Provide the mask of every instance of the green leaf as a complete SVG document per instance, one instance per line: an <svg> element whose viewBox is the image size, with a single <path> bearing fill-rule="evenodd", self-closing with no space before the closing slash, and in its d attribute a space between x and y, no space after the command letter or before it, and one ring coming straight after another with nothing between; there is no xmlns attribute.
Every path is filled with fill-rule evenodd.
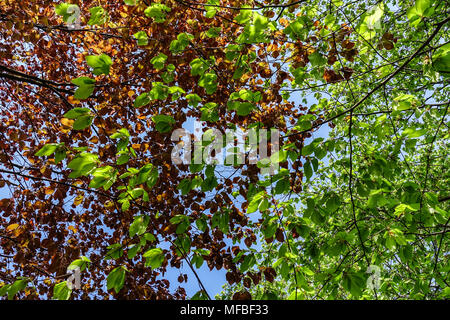
<svg viewBox="0 0 450 320"><path fill-rule="evenodd" d="M371 8L372 9L367 12L365 19L364 17L364 22L366 25L368 29L374 30L381 29L381 19L384 13L384 5L382 2L376 6Z"/></svg>
<svg viewBox="0 0 450 320"><path fill-rule="evenodd" d="M123 252L122 245L118 243L115 244L110 245L106 248L110 250L106 253L106 254L104 259L107 260L116 259L120 258L123 254Z"/></svg>
<svg viewBox="0 0 450 320"><path fill-rule="evenodd" d="M68 167L74 171L68 176L71 178L77 178L77 177L89 174L96 166L99 161L98 160L98 156L94 154L88 153L80 153L79 155L70 162L69 161Z"/></svg>
<svg viewBox="0 0 450 320"><path fill-rule="evenodd" d="M72 83L78 86L78 87L74 94L74 98L80 100L87 99L93 92L95 88L95 80L88 77L81 77L74 79L70 82Z"/></svg>
<svg viewBox="0 0 450 320"><path fill-rule="evenodd" d="M55 13L63 17L63 21L67 23L73 23L77 17L77 16L80 11L80 10L79 6L75 4L66 3L62 3L60 4L55 6Z"/></svg>
<svg viewBox="0 0 450 320"><path fill-rule="evenodd" d="M434 10L430 10L432 1L430 0L416 0L414 6L409 8L406 13L409 20L412 22L421 18L430 16ZM417 23L413 23L414 26Z"/></svg>
<svg viewBox="0 0 450 320"><path fill-rule="evenodd" d="M357 273L345 273L343 277L343 285L344 289L350 292L353 296L357 297L361 296L362 292L364 289L366 284L364 278L361 274Z"/></svg>
<svg viewBox="0 0 450 320"><path fill-rule="evenodd" d="M94 118L93 116L89 115L84 115L79 117L74 121L73 125L73 129L76 130L83 130L90 126L91 125Z"/></svg>
<svg viewBox="0 0 450 320"><path fill-rule="evenodd" d="M205 231L207 227L207 223L205 219L203 217L199 219L198 219L195 221L197 228L203 232Z"/></svg>
<svg viewBox="0 0 450 320"><path fill-rule="evenodd" d="M275 217L274 217L265 222L262 231L266 239L272 238L275 234L277 229L278 229L278 219Z"/></svg>
<svg viewBox="0 0 450 320"><path fill-rule="evenodd" d="M140 46L144 46L148 44L148 36L146 32L144 31L139 31L133 35L137 40L137 44Z"/></svg>
<svg viewBox="0 0 450 320"><path fill-rule="evenodd" d="M16 280L13 284L9 285L7 291L8 296L8 300L12 300L17 293L25 289L29 281L28 279L19 279L21 280Z"/></svg>
<svg viewBox="0 0 450 320"><path fill-rule="evenodd" d="M228 106L231 111L232 110L236 110L237 115L242 116L246 116L252 112L255 107L255 106L253 103L249 102L242 102L237 101L230 103L229 101Z"/></svg>
<svg viewBox="0 0 450 320"><path fill-rule="evenodd" d="M312 176L313 173L310 161L306 161L303 166L305 176L308 181Z"/></svg>
<svg viewBox="0 0 450 320"><path fill-rule="evenodd" d="M400 204L395 207L395 215L398 217L407 212L413 212L418 210L420 206L419 204L414 205L404 204Z"/></svg>
<svg viewBox="0 0 450 320"><path fill-rule="evenodd" d="M219 27L212 27L206 32L206 36L210 38L215 38L219 36L220 34L221 28Z"/></svg>
<svg viewBox="0 0 450 320"><path fill-rule="evenodd" d="M176 86L173 86L169 87L169 94L173 95L171 100L174 101L180 98L185 92L181 87Z"/></svg>
<svg viewBox="0 0 450 320"><path fill-rule="evenodd" d="M258 210L263 211L267 209L268 207L268 202L266 198L265 197L265 191L261 191L252 197L250 201L247 209L247 213L249 214L254 212Z"/></svg>
<svg viewBox="0 0 450 320"><path fill-rule="evenodd" d="M213 6L205 6L205 14L206 18L213 18L215 15L217 11L217 8ZM205 3L212 5L220 5L220 1L218 0L207 0L207 2Z"/></svg>
<svg viewBox="0 0 450 320"><path fill-rule="evenodd" d="M436 50L434 54L432 56L432 65L435 70L445 77L450 77L450 44L447 44Z"/></svg>
<svg viewBox="0 0 450 320"><path fill-rule="evenodd" d="M0 297L3 296L8 293L8 291L11 285L2 285L4 286L0 287Z"/></svg>
<svg viewBox="0 0 450 320"><path fill-rule="evenodd" d="M215 92L217 89L217 75L214 73L205 73L200 79L198 83L200 87L204 87L206 91L207 94L211 94Z"/></svg>
<svg viewBox="0 0 450 320"><path fill-rule="evenodd" d="M208 177L202 182L201 186L202 192L206 192L211 191L216 187L217 187L218 183L216 178L214 177Z"/></svg>
<svg viewBox="0 0 450 320"><path fill-rule="evenodd" d="M190 41L194 39L194 36L188 33L181 33L177 35L177 39L172 40L170 44L169 49L173 54L178 54L184 51L188 45L189 45Z"/></svg>
<svg viewBox="0 0 450 320"><path fill-rule="evenodd" d="M146 258L146 266L150 266L152 269L156 269L162 266L163 263L165 259L164 253L163 253L162 249L157 248L153 248L144 253L143 257Z"/></svg>
<svg viewBox="0 0 450 320"><path fill-rule="evenodd" d="M175 120L173 117L166 115L157 115L152 117L152 121L156 124L156 128L159 132L164 133L168 132L172 130L172 126L175 122Z"/></svg>
<svg viewBox="0 0 450 320"><path fill-rule="evenodd" d="M266 32L269 26L269 22L268 18L262 15L257 12L250 12L250 14L253 18L251 24L248 18L240 19L239 20L243 21L243 20L247 21L243 31L236 40L239 43L245 43L249 44L263 42L267 42L267 37L265 32ZM240 12L243 14L243 12L248 10L244 10ZM238 21L238 17L234 18Z"/></svg>
<svg viewBox="0 0 450 320"><path fill-rule="evenodd" d="M196 254L192 257L191 262L192 264L196 266L196 268L200 268L203 264L204 260L202 256L197 254Z"/></svg>
<svg viewBox="0 0 450 320"><path fill-rule="evenodd" d="M239 268L241 273L245 273L245 272L253 267L256 263L256 259L254 255L252 254L250 254L246 256L245 257Z"/></svg>
<svg viewBox="0 0 450 320"><path fill-rule="evenodd" d="M57 150L55 154L55 160L54 158L55 164L57 164L61 161L66 158L66 150L63 148L61 148Z"/></svg>
<svg viewBox="0 0 450 320"><path fill-rule="evenodd" d="M202 290L200 290L191 297L190 300L209 300L209 299L206 293Z"/></svg>
<svg viewBox="0 0 450 320"><path fill-rule="evenodd" d="M77 107L77 108L72 109L64 114L64 117L70 119L76 119L82 116L84 116L89 115L90 111L90 109L86 108L81 108Z"/></svg>
<svg viewBox="0 0 450 320"><path fill-rule="evenodd" d="M70 297L72 290L67 286L67 282L65 281L55 285L53 291L53 299L56 300L68 300Z"/></svg>
<svg viewBox="0 0 450 320"><path fill-rule="evenodd" d="M139 169L137 177L136 184L138 184L147 183L150 179L154 179L153 175L158 173L157 168L155 167L150 163L148 163L141 168Z"/></svg>
<svg viewBox="0 0 450 320"><path fill-rule="evenodd" d="M89 22L88 20L88 25L102 25L109 21L109 17L108 12L100 6L96 6L89 9L91 16Z"/></svg>
<svg viewBox="0 0 450 320"><path fill-rule="evenodd" d="M152 188L156 184L159 177L159 173L156 167L153 167L150 173L146 182L146 184L148 188Z"/></svg>
<svg viewBox="0 0 450 320"><path fill-rule="evenodd" d="M328 199L326 202L326 208L329 213L332 213L339 208L340 204L340 200L338 196L336 194L332 194Z"/></svg>
<svg viewBox="0 0 450 320"><path fill-rule="evenodd" d="M158 55L153 57L150 61L154 67L155 69L159 70L163 69L166 61L168 57L164 54L163 53L159 53Z"/></svg>
<svg viewBox="0 0 450 320"><path fill-rule="evenodd" d="M151 102L151 98L149 93L145 92L144 92L137 97L134 102L134 107L137 108L144 106L150 103Z"/></svg>
<svg viewBox="0 0 450 320"><path fill-rule="evenodd" d="M153 235L149 233L145 233L144 235L144 239L147 241L152 242L156 241L156 237Z"/></svg>
<svg viewBox="0 0 450 320"><path fill-rule="evenodd" d="M177 189L180 190L181 190L182 195L186 195L188 193L192 190L192 186L191 181L190 179L185 178L178 184Z"/></svg>
<svg viewBox="0 0 450 320"><path fill-rule="evenodd" d="M169 94L169 87L165 85L161 82L153 82L152 85L152 89L150 92L150 96L152 100L158 99L160 100L164 100L168 98Z"/></svg>
<svg viewBox="0 0 450 320"><path fill-rule="evenodd" d="M173 82L175 79L174 70L174 66L173 64L169 64L166 69L169 71L166 71L161 74L161 78L163 79L163 82L167 84ZM173 65L173 69L172 67Z"/></svg>
<svg viewBox="0 0 450 320"><path fill-rule="evenodd" d="M56 143L51 143L43 146L39 151L34 154L37 156L49 156L53 154L61 145Z"/></svg>
<svg viewBox="0 0 450 320"><path fill-rule="evenodd" d="M135 218L129 229L129 234L130 238L134 237L136 235L141 235L145 233L150 220L148 216L141 216L143 215L135 217Z"/></svg>
<svg viewBox="0 0 450 320"><path fill-rule="evenodd" d="M133 244L129 246L128 245L127 255L128 259L133 259L140 250L142 247L140 243L138 244Z"/></svg>
<svg viewBox="0 0 450 320"><path fill-rule="evenodd" d="M118 165L122 165L128 162L130 158L130 155L127 153L125 153L121 152L120 154L119 152L119 157L117 158L116 163Z"/></svg>
<svg viewBox="0 0 450 320"><path fill-rule="evenodd" d="M201 118L200 120L202 121L215 122L219 120L219 116L217 104L213 102L208 102L210 103L207 103L202 107L200 109L202 112Z"/></svg>
<svg viewBox="0 0 450 320"><path fill-rule="evenodd" d="M120 201L118 201L122 203L121 208L121 210L125 212L126 211L130 208L130 201L128 199L124 199Z"/></svg>
<svg viewBox="0 0 450 320"><path fill-rule="evenodd" d="M270 159L272 163L277 164L275 163L285 162L287 159L287 151L283 150L280 150L271 155Z"/></svg>
<svg viewBox="0 0 450 320"><path fill-rule="evenodd" d="M243 5L237 16L235 16L234 20L241 24L246 24L251 21L252 15L252 11L250 10L246 10L243 8L250 8L250 6L248 5Z"/></svg>
<svg viewBox="0 0 450 320"><path fill-rule="evenodd" d="M275 188L275 194L280 194L288 192L290 189L290 182L288 178L284 178L277 181Z"/></svg>
<svg viewBox="0 0 450 320"><path fill-rule="evenodd" d="M294 21L289 24L283 31L286 34L293 40L305 40L306 37L308 33L308 28L307 26L309 22L307 18L303 16L300 16Z"/></svg>
<svg viewBox="0 0 450 320"><path fill-rule="evenodd" d="M202 100L199 95L195 94L189 94L185 97L187 100L189 105L195 107L199 106L198 105Z"/></svg>
<svg viewBox="0 0 450 320"><path fill-rule="evenodd" d="M195 76L198 75L202 76L209 67L209 63L204 60L200 58L196 58L190 62L191 70L191 75Z"/></svg>
<svg viewBox="0 0 450 320"><path fill-rule="evenodd" d="M101 54L101 55L96 56L90 55L92 56L86 56L86 60L89 66L93 68L93 72L95 75L99 75L103 74L108 75L110 71L110 67L112 64L112 60L109 56L105 54Z"/></svg>
<svg viewBox="0 0 450 320"><path fill-rule="evenodd" d="M233 44L229 44L226 48L226 59L230 61L231 61L239 57L241 52L241 48L239 45Z"/></svg>
<svg viewBox="0 0 450 320"><path fill-rule="evenodd" d="M130 6L135 6L137 4L138 0L124 0L124 3Z"/></svg>
<svg viewBox="0 0 450 320"><path fill-rule="evenodd" d="M304 294L302 290L300 289L296 289L292 291L287 299L288 300L304 300Z"/></svg>
<svg viewBox="0 0 450 320"><path fill-rule="evenodd" d="M403 131L403 135L404 135L410 138L416 138L421 136L427 133L427 131L426 129L422 129L416 130L412 128L408 128Z"/></svg>
<svg viewBox="0 0 450 320"><path fill-rule="evenodd" d="M448 286L444 288L440 294L440 298L443 299L450 299L450 286Z"/></svg>
<svg viewBox="0 0 450 320"><path fill-rule="evenodd" d="M315 52L309 55L308 58L310 61L313 67L320 67L326 64L327 63L327 59L321 55L318 51L315 51Z"/></svg>
<svg viewBox="0 0 450 320"><path fill-rule="evenodd" d="M68 267L67 269L68 271L73 270L77 268L81 270L79 271L83 271L90 266L91 262L87 257L83 256L79 259L77 259L72 262Z"/></svg>
<svg viewBox="0 0 450 320"><path fill-rule="evenodd" d="M117 267L110 272L107 277L107 289L109 290L114 289L117 294L122 288L124 284L125 278L125 271L126 271L125 267L121 266Z"/></svg>
<svg viewBox="0 0 450 320"><path fill-rule="evenodd" d="M157 3L153 3L153 4L145 9L144 14L148 17L152 18L156 23L160 23L164 22L166 17L167 13L171 11L171 8L163 4Z"/></svg>
<svg viewBox="0 0 450 320"><path fill-rule="evenodd" d="M110 166L106 166L104 167L98 168L93 171L92 174L94 177L91 181L89 185L90 188L98 188L103 187L105 191L107 190L113 185L117 178L118 171L114 168Z"/></svg>
<svg viewBox="0 0 450 320"><path fill-rule="evenodd" d="M189 221L189 217L185 215L177 214L179 215L176 215L169 220L170 222L170 223L174 224L178 224L186 221Z"/></svg>

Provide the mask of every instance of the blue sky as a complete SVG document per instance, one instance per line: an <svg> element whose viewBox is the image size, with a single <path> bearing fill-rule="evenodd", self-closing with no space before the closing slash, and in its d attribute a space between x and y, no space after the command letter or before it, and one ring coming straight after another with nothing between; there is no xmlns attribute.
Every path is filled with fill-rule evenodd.
<svg viewBox="0 0 450 320"><path fill-rule="evenodd" d="M172 290L175 290L179 285L185 288L188 297L190 297L201 289L194 275L186 263L183 263L182 269L168 268L167 272L162 276L170 281ZM210 270L205 261L200 269L196 270L198 275L209 294L213 298L223 290L222 286L227 282L225 277L226 273L225 269L218 270L216 269ZM323 126L318 131L314 132L312 137L307 140L306 143L318 137L328 137L329 126ZM11 198L10 190L6 186L0 189L0 199L5 198ZM193 119L189 120L182 126L189 131L194 133L193 126ZM188 275L188 283L179 283L177 279L180 273ZM306 98L309 106L317 102L312 96L307 96ZM300 94L296 93L291 98L297 105L300 100ZM216 170L228 170L233 169L232 167L218 166ZM224 240L231 245L232 241L229 239ZM239 197L235 201L242 201ZM259 217L251 217L253 218L257 219ZM161 245L165 248L165 244Z"/></svg>

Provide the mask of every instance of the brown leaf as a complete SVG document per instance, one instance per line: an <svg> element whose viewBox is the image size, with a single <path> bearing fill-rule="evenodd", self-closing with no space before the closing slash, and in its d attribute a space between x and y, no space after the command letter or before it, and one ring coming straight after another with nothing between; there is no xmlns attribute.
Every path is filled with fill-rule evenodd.
<svg viewBox="0 0 450 320"><path fill-rule="evenodd" d="M325 69L323 77L326 82L328 83L332 83L340 81L344 79L340 74L338 74L333 70L329 69Z"/></svg>
<svg viewBox="0 0 450 320"><path fill-rule="evenodd" d="M251 295L248 291L245 290L241 290L243 291L237 292L232 296L232 300L252 300L252 296Z"/></svg>
<svg viewBox="0 0 450 320"><path fill-rule="evenodd" d="M272 283L277 275L275 269L271 267L267 267L269 268L265 268L263 272L266 280Z"/></svg>

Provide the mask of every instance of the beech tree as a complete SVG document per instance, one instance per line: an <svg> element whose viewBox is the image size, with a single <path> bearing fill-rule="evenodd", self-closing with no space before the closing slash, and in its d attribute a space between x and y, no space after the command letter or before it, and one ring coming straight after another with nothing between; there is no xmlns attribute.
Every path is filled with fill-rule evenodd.
<svg viewBox="0 0 450 320"><path fill-rule="evenodd" d="M32 1L0 0L0 197L0 298L8 299L213 299L197 270L205 264L209 269L226 270L223 292L215 297L221 299L444 299L450 297L449 224L449 185L448 128L450 57L450 1L435 0L381 0L359 1L335 0L216 0ZM190 142L203 153L213 140L223 142L215 132L235 130L279 133L279 150L253 164L236 160L251 153L248 146L227 148L232 163L216 164L204 160L174 164L174 131L200 121L202 134L210 139ZM181 269L177 284L169 284L167 271ZM82 274L80 288L73 288L74 271ZM194 297L186 294L185 286L200 286ZM280 169L264 175L261 170L277 164Z"/></svg>

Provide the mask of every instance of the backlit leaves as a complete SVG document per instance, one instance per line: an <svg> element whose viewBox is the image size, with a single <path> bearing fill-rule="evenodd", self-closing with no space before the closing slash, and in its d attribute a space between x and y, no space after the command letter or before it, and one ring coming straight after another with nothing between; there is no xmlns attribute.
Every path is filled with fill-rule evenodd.
<svg viewBox="0 0 450 320"><path fill-rule="evenodd" d="M122 266L121 266L114 269L108 274L107 281L107 289L109 290L113 289L117 293L121 290L124 284L126 272L126 268Z"/></svg>
<svg viewBox="0 0 450 320"><path fill-rule="evenodd" d="M173 117L166 115L156 115L152 117L152 121L155 123L155 127L159 132L164 133L171 131L172 127L172 126L175 122L175 119L174 121Z"/></svg>
<svg viewBox="0 0 450 320"><path fill-rule="evenodd" d="M91 14L91 16L88 22L89 25L102 25L106 23L109 19L109 16L107 11L103 8L99 6L95 7L93 7L89 10Z"/></svg>
<svg viewBox="0 0 450 320"><path fill-rule="evenodd" d="M104 166L106 167L102 167L95 169L92 173L93 178L91 181L89 185L89 187L94 188L98 188L103 187L105 191L106 190L107 190L113 185L116 180L117 176L117 170L110 166Z"/></svg>
<svg viewBox="0 0 450 320"><path fill-rule="evenodd" d="M450 77L450 44L446 44L435 51L432 58L432 64L434 69L439 72L442 76L446 77Z"/></svg>
<svg viewBox="0 0 450 320"><path fill-rule="evenodd" d="M412 25L417 26L420 22L421 18L426 17L432 15L434 10L431 6L432 2L431 0L416 0L413 6L408 9L406 13L409 20Z"/></svg>
<svg viewBox="0 0 450 320"><path fill-rule="evenodd" d="M71 82L79 87L77 89L75 92L74 97L76 99L84 100L82 99L87 99L93 92L95 88L95 80L87 77L81 77L74 79Z"/></svg>
<svg viewBox="0 0 450 320"><path fill-rule="evenodd" d="M169 49L174 54L178 54L184 51L189 44L194 38L192 34L186 33L181 33L177 35L177 38L171 41Z"/></svg>
<svg viewBox="0 0 450 320"><path fill-rule="evenodd" d="M57 284L55 284L53 291L53 299L56 300L67 300L70 298L72 291L68 286L66 281L64 281Z"/></svg>
<svg viewBox="0 0 450 320"><path fill-rule="evenodd" d="M75 130L83 130L90 126L91 125L94 118L95 117L91 114L89 109L87 108L75 108L71 110L64 114L64 117L70 119L74 119L73 128Z"/></svg>
<svg viewBox="0 0 450 320"><path fill-rule="evenodd" d="M150 61L152 65L153 65L155 69L160 70L164 68L165 61L167 60L168 56L162 53L159 53L157 56L153 57Z"/></svg>
<svg viewBox="0 0 450 320"><path fill-rule="evenodd" d="M133 35L137 40L137 44L140 46L144 46L148 44L148 37L147 33L143 31L139 31Z"/></svg>
<svg viewBox="0 0 450 320"><path fill-rule="evenodd" d="M75 4L66 3L62 3L55 6L55 13L58 15L62 16L64 22L69 23L73 23L78 17L80 10L79 6Z"/></svg>
<svg viewBox="0 0 450 320"><path fill-rule="evenodd" d="M217 75L214 73L205 73L200 79L198 83L199 86L205 88L207 94L213 94L217 89L217 84L218 86L217 79Z"/></svg>
<svg viewBox="0 0 450 320"><path fill-rule="evenodd" d="M55 164L57 164L66 157L66 149L64 143L48 143L35 153L36 156L49 156L53 154L55 154Z"/></svg>
<svg viewBox="0 0 450 320"><path fill-rule="evenodd" d="M141 235L145 233L148 225L149 223L149 217L147 216L137 216L134 220L129 229L129 235L130 237L134 237L136 235Z"/></svg>
<svg viewBox="0 0 450 320"><path fill-rule="evenodd" d="M89 55L91 56L86 56L86 61L89 66L93 68L93 74L98 75L104 74L107 75L109 74L111 65L112 65L112 58L105 54L102 54L97 56Z"/></svg>
<svg viewBox="0 0 450 320"><path fill-rule="evenodd" d="M163 4L159 3L154 3L147 7L144 12L146 16L152 18L156 23L160 23L164 22L166 17L167 13L171 11L171 8Z"/></svg>
<svg viewBox="0 0 450 320"><path fill-rule="evenodd" d="M165 258L164 254L162 250L158 248L154 248L149 250L143 254L143 257L146 258L146 266L148 266L154 269L160 268L165 259Z"/></svg>
<svg viewBox="0 0 450 320"><path fill-rule="evenodd" d="M166 282L167 274L190 263L195 268L225 269L228 285L218 298L291 299L373 299L375 291L366 284L370 264L381 267L381 285L376 291L379 299L439 299L447 297L448 241L444 234L449 215L446 189L448 92L449 52L445 1L422 0L370 3L340 0L295 3L262 1L242 10L226 9L249 4L209 0L187 6L179 2L126 0L105 4L40 3L38 15L30 1L16 5L11 1L4 3L1 40L8 50L0 51L3 63L0 67L2 131L0 188L6 193L0 201L0 215L7 217L1 224L9 238L2 242L0 254L14 257L0 271L9 277L0 289L2 299L34 298L81 299L86 289L97 298L182 299L187 295ZM279 151L268 147L266 159L250 147L249 128L261 132L274 128L280 131ZM68 270L85 270L82 290L71 291L59 272L69 264ZM225 165L212 165L203 153L221 156L215 146L227 152ZM220 139L227 129L244 133L225 142ZM183 164L174 164L170 155L185 156ZM25 274L40 284L34 287L20 277ZM177 281L188 284L193 277L181 274ZM47 271L49 279L29 265ZM202 299L207 296L201 291L193 297ZM143 279L152 290L143 289ZM187 135L174 129L186 128Z"/></svg>
<svg viewBox="0 0 450 320"><path fill-rule="evenodd" d="M73 170L68 177L72 178L76 178L81 176L85 176L91 173L96 167L99 162L98 157L96 154L87 153L83 152L76 156L73 160L69 162L68 167Z"/></svg>
<svg viewBox="0 0 450 320"><path fill-rule="evenodd" d="M11 284L7 284L3 285L0 289L0 297L5 295L6 293L8 300L12 300L18 293L26 288L30 279L24 279L16 280Z"/></svg>

